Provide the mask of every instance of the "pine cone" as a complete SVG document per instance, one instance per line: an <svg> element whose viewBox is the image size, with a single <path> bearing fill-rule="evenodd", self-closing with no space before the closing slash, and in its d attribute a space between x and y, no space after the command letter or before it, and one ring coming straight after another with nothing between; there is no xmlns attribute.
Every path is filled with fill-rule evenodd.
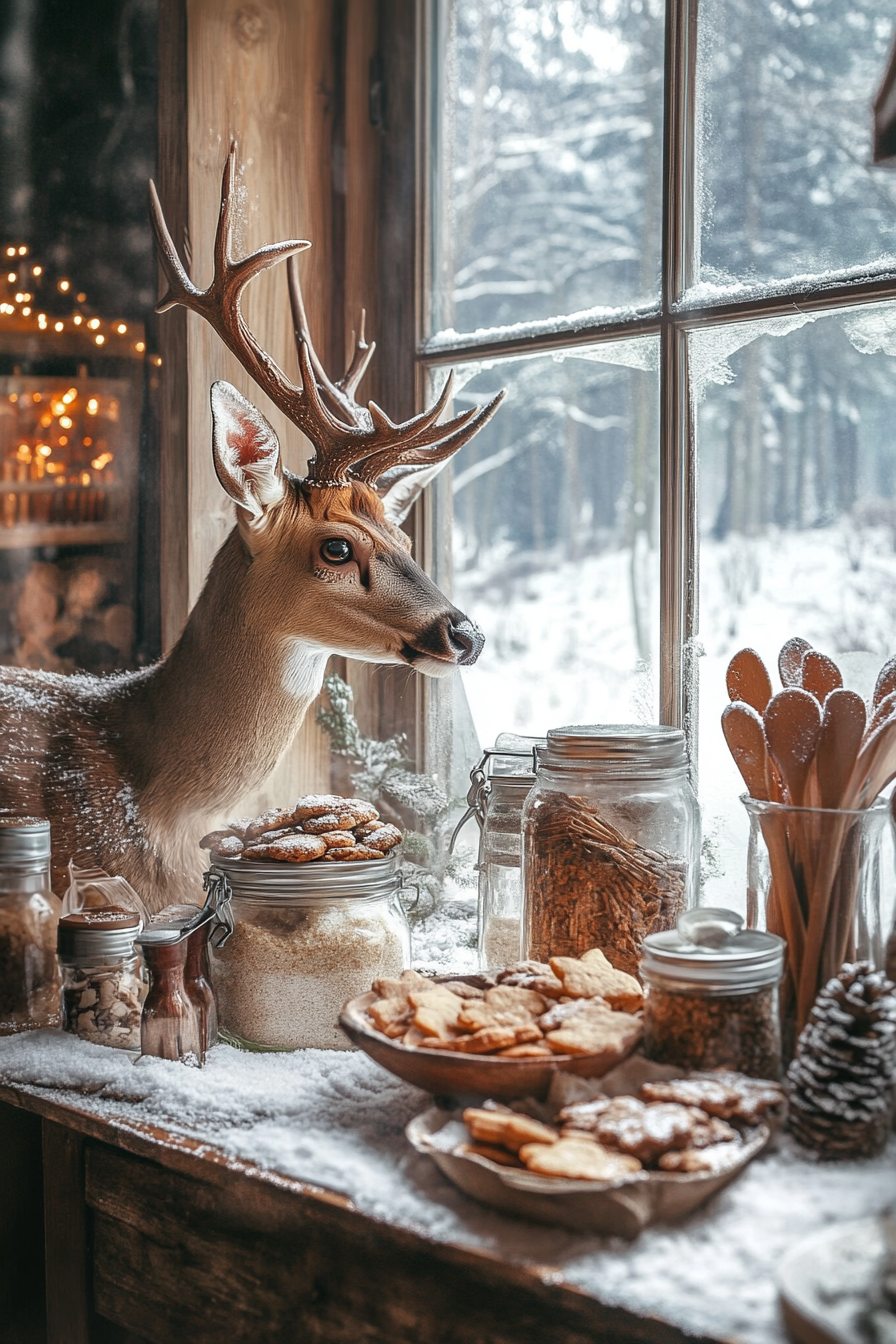
<svg viewBox="0 0 896 1344"><path fill-rule="evenodd" d="M833 1159L873 1155L885 1146L890 1126L893 1088L896 1081L896 985L865 961L847 965L820 991L798 1043L796 1055L788 1071L791 1131L800 1143L817 1151L822 1158Z"/></svg>

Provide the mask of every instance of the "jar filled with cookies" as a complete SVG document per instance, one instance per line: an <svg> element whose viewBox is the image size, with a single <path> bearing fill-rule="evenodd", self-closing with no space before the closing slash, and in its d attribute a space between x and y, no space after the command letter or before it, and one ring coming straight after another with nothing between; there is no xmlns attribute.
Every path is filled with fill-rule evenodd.
<svg viewBox="0 0 896 1344"><path fill-rule="evenodd" d="M256 819L242 819L203 840L213 859L207 880L219 886L218 909L228 897L232 932L212 939L209 949L221 1040L249 1050L348 1049L350 1045L337 1020L346 1001L367 991L374 978L398 975L411 964L410 929L400 897L402 881L396 850L402 834L364 801L329 795L305 797L291 808L271 811Z"/></svg>
<svg viewBox="0 0 896 1344"><path fill-rule="evenodd" d="M524 954L542 960L559 955L577 957L591 947L601 947L615 967L637 975L643 941L648 934L674 927L677 917L696 902L700 840L699 811L689 776L684 734L680 730L660 725L582 725L549 730L544 749L536 749L538 770L523 811Z"/></svg>
<svg viewBox="0 0 896 1344"><path fill-rule="evenodd" d="M56 930L62 904L50 887L50 822L41 818L3 814L0 818L0 1035L14 1034L25 1030L57 1025L59 1013L59 976L56 958Z"/></svg>
<svg viewBox="0 0 896 1344"><path fill-rule="evenodd" d="M744 929L741 915L725 909L705 907L684 913L673 930L650 935L645 939L641 972L646 990L644 1018L644 1052L650 1060L691 1070L727 1069L756 1078L779 1079L782 1071L782 1045L779 1006L779 988L784 970L785 941L774 933Z"/></svg>

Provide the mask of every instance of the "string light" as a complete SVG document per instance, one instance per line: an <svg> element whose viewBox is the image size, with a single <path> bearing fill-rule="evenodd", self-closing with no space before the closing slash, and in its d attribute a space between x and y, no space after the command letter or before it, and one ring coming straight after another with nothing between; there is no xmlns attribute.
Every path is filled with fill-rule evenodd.
<svg viewBox="0 0 896 1344"><path fill-rule="evenodd" d="M61 292L67 293L71 287L70 283L67 279L63 279L58 282L58 287Z"/></svg>
<svg viewBox="0 0 896 1344"><path fill-rule="evenodd" d="M73 321L75 326L80 326L83 321L83 317L79 314L74 314Z"/></svg>
<svg viewBox="0 0 896 1344"><path fill-rule="evenodd" d="M72 428L73 422L70 417L66 415L62 415L59 422L61 427L67 430Z"/></svg>
<svg viewBox="0 0 896 1344"><path fill-rule="evenodd" d="M105 341L105 337L102 335L96 335L94 339L97 345L102 345Z"/></svg>
<svg viewBox="0 0 896 1344"><path fill-rule="evenodd" d="M51 446L46 444L39 444L37 447L37 453L41 456L45 458L50 456L52 452Z"/></svg>
<svg viewBox="0 0 896 1344"><path fill-rule="evenodd" d="M17 250L18 251L18 255L22 256L27 255L28 250L27 246L19 246Z"/></svg>
<svg viewBox="0 0 896 1344"><path fill-rule="evenodd" d="M98 328L101 324L100 319L96 318L91 318L87 324L90 330L94 330Z"/></svg>
<svg viewBox="0 0 896 1344"><path fill-rule="evenodd" d="M37 265L32 268L32 272L33 276L38 277L43 274L43 269L41 265Z"/></svg>
<svg viewBox="0 0 896 1344"><path fill-rule="evenodd" d="M124 335L127 331L127 327L125 323L121 322L117 324L115 329L119 335Z"/></svg>
<svg viewBox="0 0 896 1344"><path fill-rule="evenodd" d="M67 446L68 442L68 436L64 434L59 436L58 442L60 446Z"/></svg>
<svg viewBox="0 0 896 1344"><path fill-rule="evenodd" d="M83 443L85 447L89 447L93 445L93 440L91 436L85 436L83 439Z"/></svg>
<svg viewBox="0 0 896 1344"><path fill-rule="evenodd" d="M26 317L30 316L32 311L30 306L25 305L22 309L22 315Z"/></svg>
<svg viewBox="0 0 896 1344"><path fill-rule="evenodd" d="M8 272L7 278L9 283L15 283L18 278L16 272Z"/></svg>
<svg viewBox="0 0 896 1344"><path fill-rule="evenodd" d="M96 458L92 460L91 465L94 469L98 471L102 470L113 461L113 454L107 451L102 453Z"/></svg>
<svg viewBox="0 0 896 1344"><path fill-rule="evenodd" d="M16 247L8 247L6 250L6 255L9 257L15 257L16 253Z"/></svg>
<svg viewBox="0 0 896 1344"><path fill-rule="evenodd" d="M135 350L139 353L143 353L145 350L145 343L141 341L135 343Z"/></svg>
<svg viewBox="0 0 896 1344"><path fill-rule="evenodd" d="M54 325L54 329L56 332L60 332L64 329L64 325L62 321L57 321Z"/></svg>
<svg viewBox="0 0 896 1344"><path fill-rule="evenodd" d="M81 475L80 479L82 486L88 486L92 483L90 473L84 470Z"/></svg>
<svg viewBox="0 0 896 1344"><path fill-rule="evenodd" d="M18 394L12 392L9 396L9 401L14 404L18 402Z"/></svg>
<svg viewBox="0 0 896 1344"><path fill-rule="evenodd" d="M88 414L93 415L97 414L99 407L99 403L97 397L92 397L88 400L86 408Z"/></svg>
<svg viewBox="0 0 896 1344"><path fill-rule="evenodd" d="M67 406L77 399L78 393L77 388L71 387L62 397L62 402Z"/></svg>
<svg viewBox="0 0 896 1344"><path fill-rule="evenodd" d="M77 294L77 302L82 304L86 302L86 293L81 292Z"/></svg>

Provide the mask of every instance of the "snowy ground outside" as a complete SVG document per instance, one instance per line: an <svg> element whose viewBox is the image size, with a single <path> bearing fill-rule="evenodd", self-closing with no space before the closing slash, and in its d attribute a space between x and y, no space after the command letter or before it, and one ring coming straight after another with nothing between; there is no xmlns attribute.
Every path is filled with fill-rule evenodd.
<svg viewBox="0 0 896 1344"><path fill-rule="evenodd" d="M839 662L847 684L868 696L880 666L896 648L896 549L890 527L859 529L847 518L831 526L797 531L770 532L760 538L732 537L722 543L705 536L701 543L699 652L699 784L706 852L703 901L743 910L748 827L739 798L744 788L722 738L719 719L726 700L724 673L732 654L743 646L754 646L766 660L777 688L776 656L785 639L798 633ZM480 741L489 745L501 730L542 735L549 727L578 722L649 722L656 717L656 690L649 668L639 663L633 630L629 580L630 552L616 551L574 560L558 559L513 582L497 573L493 585L484 569L455 573L454 598L482 627L488 641L477 665L463 673L464 686ZM893 859L885 856L884 873L892 885ZM658 629L655 586L650 621ZM889 920L891 895L887 892L883 918Z"/></svg>

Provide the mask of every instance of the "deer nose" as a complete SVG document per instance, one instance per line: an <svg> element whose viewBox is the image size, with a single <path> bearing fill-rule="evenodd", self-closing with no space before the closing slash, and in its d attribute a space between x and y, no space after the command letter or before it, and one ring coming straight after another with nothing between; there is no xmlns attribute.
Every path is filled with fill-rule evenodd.
<svg viewBox="0 0 896 1344"><path fill-rule="evenodd" d="M468 619L464 618L456 623L451 623L448 628L448 637L450 645L454 651L460 650L457 660L459 664L465 666L475 663L481 652L485 642L484 636L478 626Z"/></svg>

